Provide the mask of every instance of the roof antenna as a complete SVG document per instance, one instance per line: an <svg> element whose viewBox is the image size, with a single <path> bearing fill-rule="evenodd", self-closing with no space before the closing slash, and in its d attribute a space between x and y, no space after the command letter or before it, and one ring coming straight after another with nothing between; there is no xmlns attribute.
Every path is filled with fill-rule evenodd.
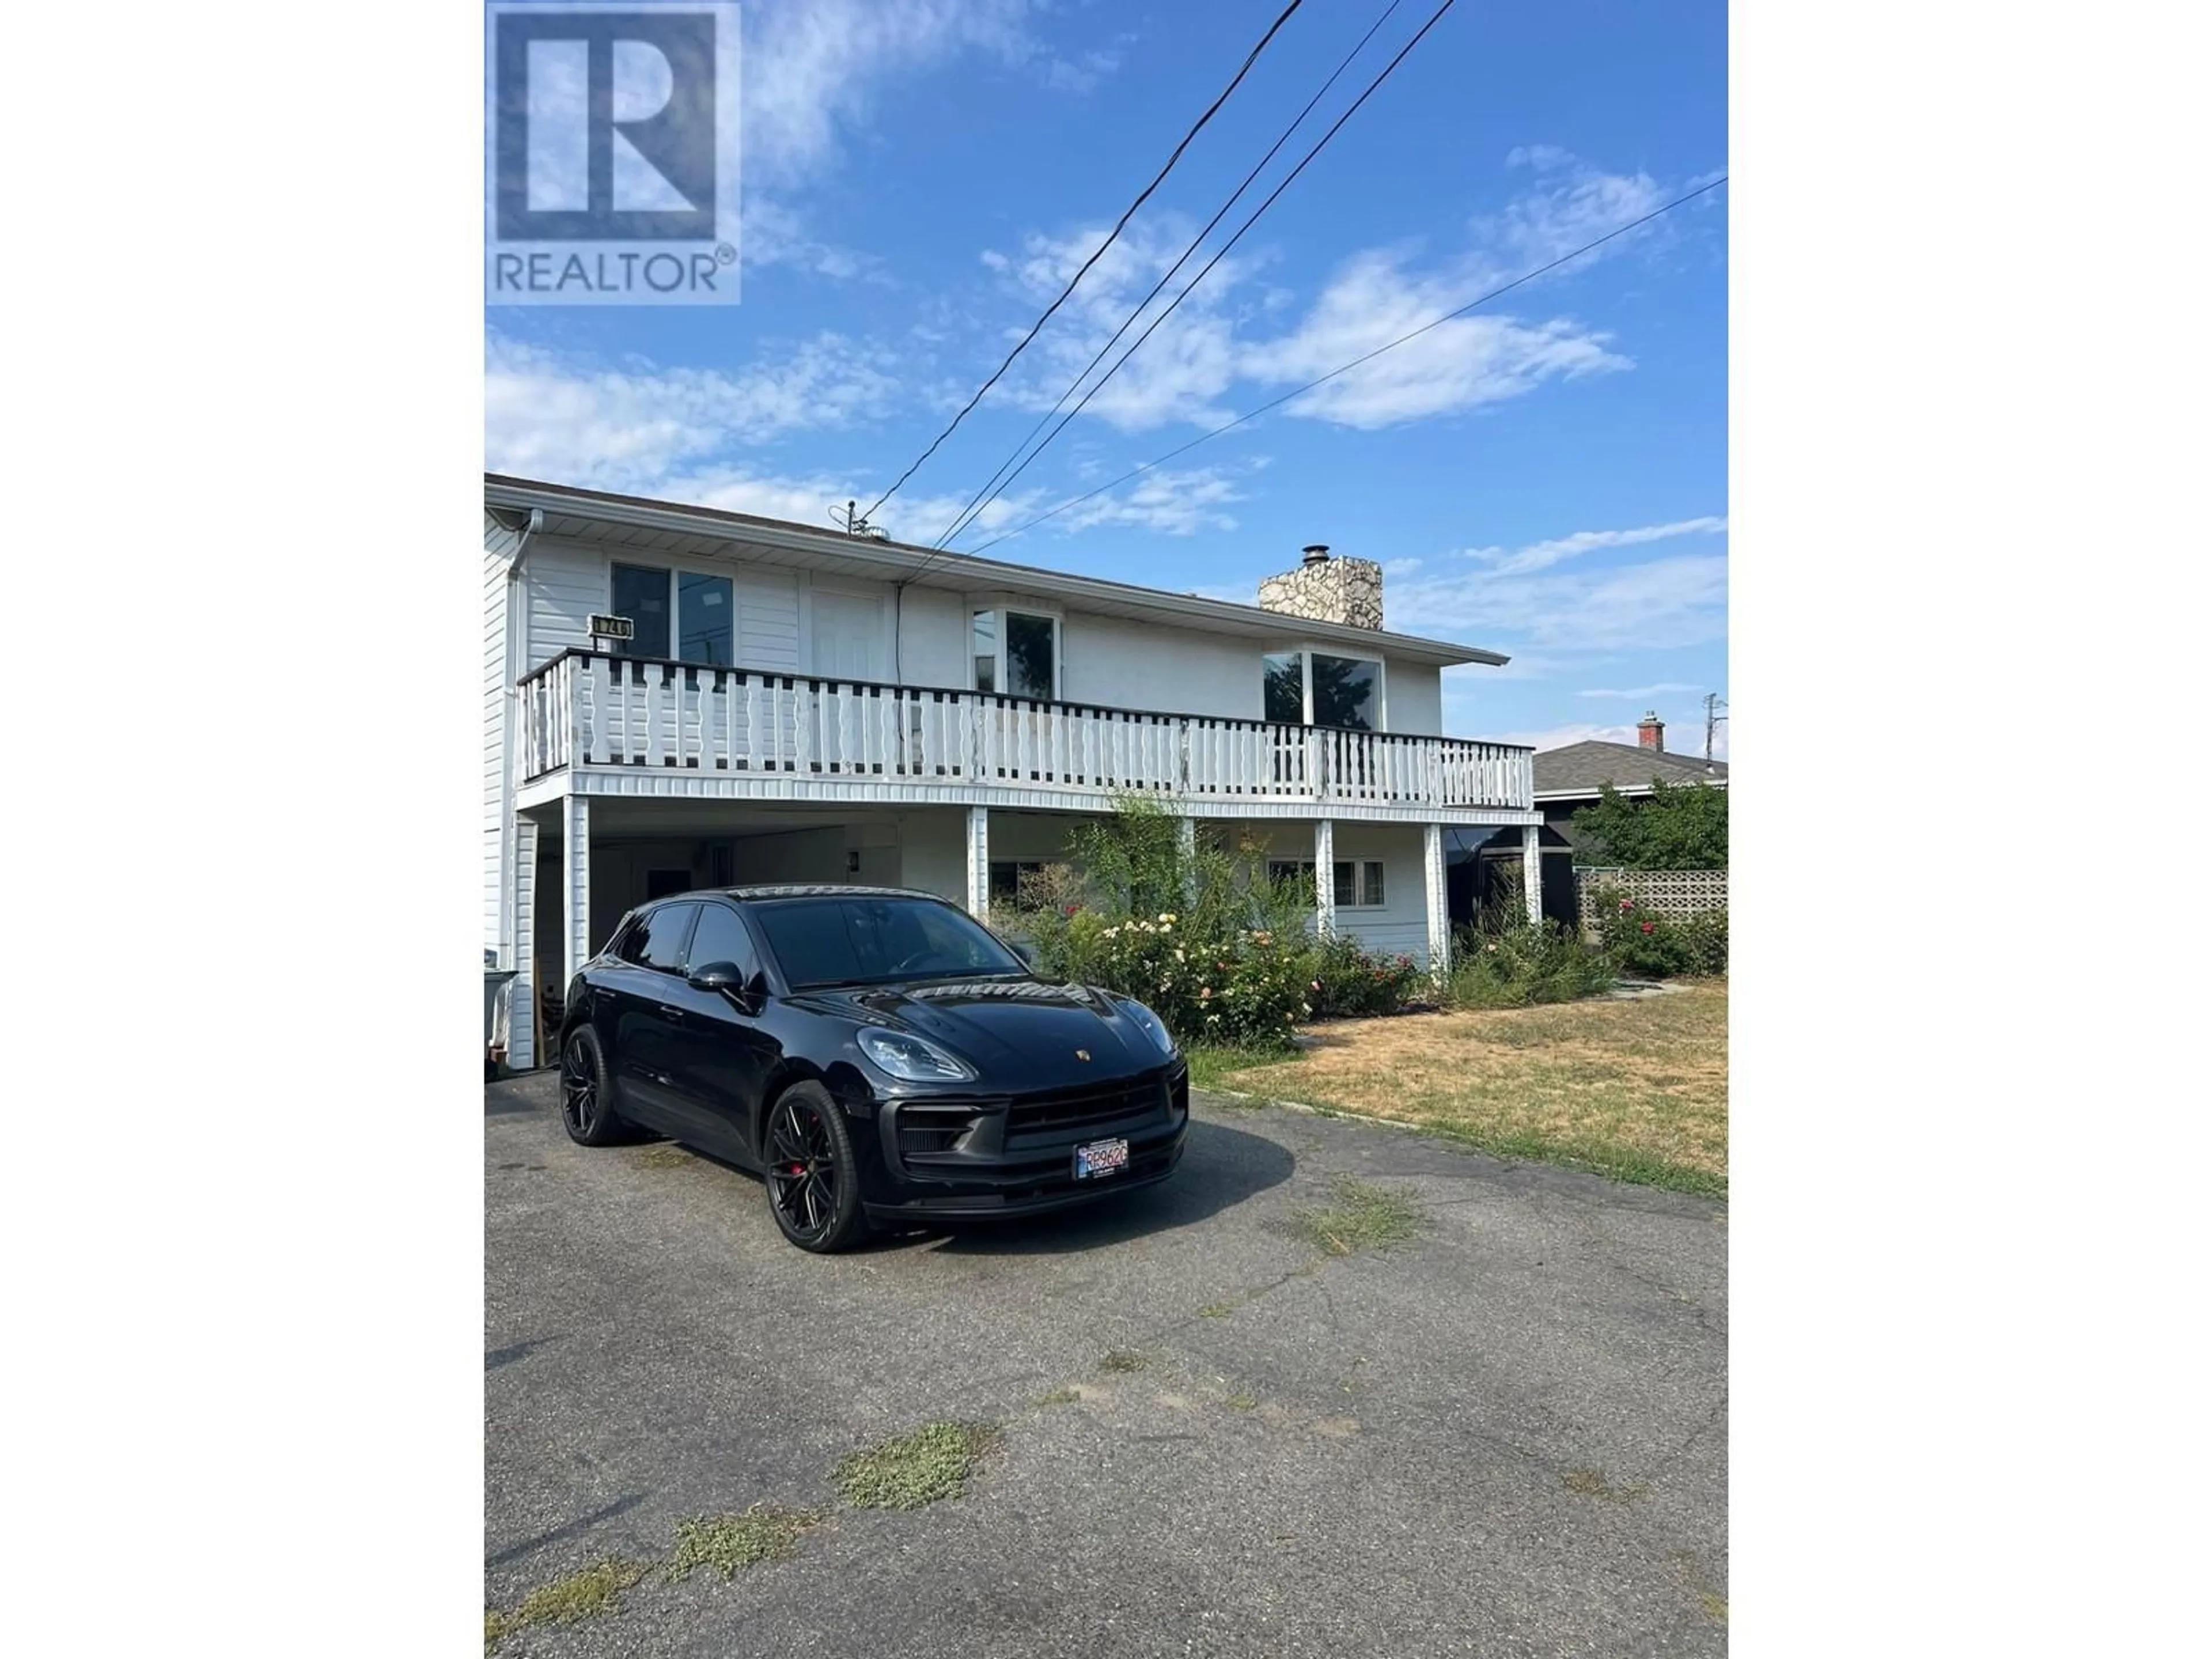
<svg viewBox="0 0 2212 1659"><path fill-rule="evenodd" d="M859 514L856 501L848 500L842 511L833 505L829 510L828 516L850 536L878 540L888 540L888 532L876 526Z"/></svg>

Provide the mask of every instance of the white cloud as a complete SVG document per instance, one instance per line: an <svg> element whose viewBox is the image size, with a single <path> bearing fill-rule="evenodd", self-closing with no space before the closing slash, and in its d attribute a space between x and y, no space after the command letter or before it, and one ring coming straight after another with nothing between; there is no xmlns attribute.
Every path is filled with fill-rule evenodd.
<svg viewBox="0 0 2212 1659"><path fill-rule="evenodd" d="M1509 169L1525 167L1540 172L1553 170L1572 164L1576 159L1572 153L1559 146L1546 144L1516 146L1508 153L1504 163Z"/></svg>
<svg viewBox="0 0 2212 1659"><path fill-rule="evenodd" d="M1468 556L1485 562L1499 575L1538 571L1586 552L1613 547L1639 544L1690 534L1724 532L1728 520L1718 516L1705 516L1681 521L1620 530L1577 532L1568 536L1534 543L1510 552L1497 547L1472 550Z"/></svg>
<svg viewBox="0 0 2212 1659"><path fill-rule="evenodd" d="M1228 531L1235 528L1238 520L1224 508L1246 498L1231 475L1221 468L1207 467L1179 471L1159 469L1146 473L1133 489L1096 496L1054 520L1068 533L1103 525L1129 526L1169 535L1190 535L1201 530Z"/></svg>
<svg viewBox="0 0 2212 1659"><path fill-rule="evenodd" d="M672 474L656 481L650 492L659 499L816 526L836 522L830 514L854 499L865 505L887 480L864 475L842 475L823 471L799 475L781 474L744 465L710 465ZM965 498L944 495L908 497L902 494L875 520L895 540L928 546L960 510ZM1003 528L1044 506L1041 495L1028 492L993 504L979 518L983 530Z"/></svg>
<svg viewBox="0 0 2212 1659"><path fill-rule="evenodd" d="M732 443L757 443L793 430L852 426L872 418L897 389L868 350L844 337L825 332L801 343L780 360L759 362L738 371L660 368L638 359L611 366L578 360L494 332L487 335L485 464L491 470L582 486L625 490L649 489L679 468L714 455Z"/></svg>
<svg viewBox="0 0 2212 1659"><path fill-rule="evenodd" d="M1123 431L1144 431L1173 422L1217 425L1234 414L1219 400L1240 377L1232 319L1226 309L1239 283L1258 269L1258 263L1225 258L1086 405L1083 413ZM1007 402L1039 413L1052 407L1187 247L1196 225L1178 214L1168 213L1133 222L1091 269L1002 385ZM1039 308L1056 297L1105 240L1109 227L1101 223L1058 235L1029 234L1016 254L986 249L981 262L1007 280L1025 307ZM1187 287L1211 256L1202 250L1182 266L1116 342L1098 373L1103 374ZM1035 312L1029 312L1005 336L1009 347L1025 332ZM1094 374L1084 387L1099 384Z"/></svg>
<svg viewBox="0 0 2212 1659"><path fill-rule="evenodd" d="M1253 244L1221 263L1085 406L1085 413L1126 432L1172 424L1219 425L1251 398L1237 389L1277 389L1315 380L1431 323L1418 341L1345 372L1285 406L1285 414L1366 430L1472 410L1526 394L1548 382L1632 368L1606 333L1574 319L1480 313L1434 323L1524 271L1658 206L1662 191L1647 173L1607 173L1553 146L1516 149L1509 165L1530 169L1528 185L1498 213L1473 222L1468 243L1455 253L1425 261L1415 247L1371 247L1348 257L1303 311L1281 282L1263 277L1272 260ZM1002 387L1008 403L1038 410L1050 406L1183 250L1193 225L1169 213L1134 222L1091 270ZM1101 225L1026 238L1018 251L986 249L981 258L1029 306L1054 296L1106 235ZM1115 350L1116 357L1204 267L1208 252L1201 248L1132 325ZM1023 309L1012 341L1035 314Z"/></svg>
<svg viewBox="0 0 2212 1659"><path fill-rule="evenodd" d="M1669 198L1648 173L1608 173L1556 147L1539 145L1516 149L1507 157L1510 168L1518 156L1538 174L1539 182L1497 216L1480 217L1474 222L1479 238L1522 270L1545 264L1656 210ZM1589 257L1591 260L1614 252L1658 226L1620 236Z"/></svg>
<svg viewBox="0 0 2212 1659"><path fill-rule="evenodd" d="M745 0L743 64L744 252L749 266L783 266L835 280L891 281L885 260L816 235L799 193L836 169L890 95L932 71L974 58L1029 76L1054 91L1079 96L1118 69L1127 35L1066 58L1046 44L1030 26L1048 0Z"/></svg>
<svg viewBox="0 0 2212 1659"><path fill-rule="evenodd" d="M1517 640L1551 650L1661 649L1708 643L1726 638L1727 559L1723 555L1673 556L1621 568L1499 577L1485 571L1410 585L1399 590L1395 609L1422 617L1425 631L1462 634L1502 650L1511 648L1498 641Z"/></svg>
<svg viewBox="0 0 2212 1659"><path fill-rule="evenodd" d="M1577 742L1594 740L1634 744L1638 740L1635 725L1624 726L1572 723L1538 731L1496 733L1490 740L1509 744L1524 744L1540 750L1560 748Z"/></svg>
<svg viewBox="0 0 2212 1659"><path fill-rule="evenodd" d="M1510 316L1474 314L1437 325L1414 344L1387 352L1289 403L1285 412L1367 430L1469 410L1527 393L1546 380L1631 368L1629 360L1606 349L1607 336L1563 319L1529 325ZM1376 250L1354 256L1340 268L1297 328L1282 338L1249 349L1243 364L1254 379L1279 385L1315 380L1467 304L1485 289L1485 273L1463 263L1453 270L1419 276L1408 270L1402 253Z"/></svg>
<svg viewBox="0 0 2212 1659"><path fill-rule="evenodd" d="M785 267L836 281L868 280L883 284L890 281L886 263L878 257L842 245L823 241L812 234L804 216L787 204L765 194L748 194L743 208L742 240L744 260L748 267Z"/></svg>
<svg viewBox="0 0 2212 1659"><path fill-rule="evenodd" d="M1574 743L1595 740L1636 745L1639 743L1638 727L1634 725L1613 725L1569 723L1541 730L1495 734L1492 741L1526 744L1540 751L1564 747ZM1669 741L1665 752L1677 758L1702 759L1705 754L1702 726L1695 733L1695 744L1678 746ZM1728 760L1725 724L1717 729L1711 757L1717 761ZM1671 727L1667 736L1674 735Z"/></svg>
<svg viewBox="0 0 2212 1659"><path fill-rule="evenodd" d="M1701 688L1693 683L1660 682L1647 685L1620 690L1595 689L1580 690L1576 695L1583 698L1646 702L1654 697L1670 693L1697 691Z"/></svg>
<svg viewBox="0 0 2212 1659"><path fill-rule="evenodd" d="M745 0L744 66L744 156L748 189L787 190L818 177L839 161L848 137L866 125L886 92L960 58L979 57L1033 76L1054 91L1087 92L1120 64L1118 45L1062 57L1031 30L1031 19L1047 8L1035 0Z"/></svg>

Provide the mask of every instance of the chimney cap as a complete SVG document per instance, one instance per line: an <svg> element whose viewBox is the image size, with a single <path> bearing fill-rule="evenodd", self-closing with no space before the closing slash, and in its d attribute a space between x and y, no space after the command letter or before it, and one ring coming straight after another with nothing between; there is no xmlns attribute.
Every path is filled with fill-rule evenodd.
<svg viewBox="0 0 2212 1659"><path fill-rule="evenodd" d="M1326 544L1309 544L1303 549L1304 562L1312 564L1326 562L1329 556L1329 548Z"/></svg>

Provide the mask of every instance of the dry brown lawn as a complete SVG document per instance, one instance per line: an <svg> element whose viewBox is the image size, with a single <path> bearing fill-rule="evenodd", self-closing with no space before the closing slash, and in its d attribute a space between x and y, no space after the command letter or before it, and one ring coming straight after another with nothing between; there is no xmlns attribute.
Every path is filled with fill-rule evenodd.
<svg viewBox="0 0 2212 1659"><path fill-rule="evenodd" d="M1725 981L1709 981L1650 998L1329 1023L1310 1029L1315 1042L1302 1059L1230 1072L1224 1085L1236 1091L1417 1124L1504 1155L1565 1163L1634 1182L1724 1195L1727 1173L1727 995Z"/></svg>

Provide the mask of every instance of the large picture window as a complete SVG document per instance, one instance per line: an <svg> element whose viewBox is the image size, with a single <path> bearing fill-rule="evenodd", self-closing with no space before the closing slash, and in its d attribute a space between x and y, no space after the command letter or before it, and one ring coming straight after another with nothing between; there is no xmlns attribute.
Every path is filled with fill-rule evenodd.
<svg viewBox="0 0 2212 1659"><path fill-rule="evenodd" d="M1267 653L1263 659L1264 676L1265 719L1271 723L1300 725L1306 723L1304 653L1297 652Z"/></svg>
<svg viewBox="0 0 2212 1659"><path fill-rule="evenodd" d="M724 665L733 664L735 607L732 580L727 576L617 563L611 568L610 611L632 621L633 638L615 643L619 655Z"/></svg>
<svg viewBox="0 0 2212 1659"><path fill-rule="evenodd" d="M971 614L971 652L975 690L1045 701L1059 696L1058 653L1060 620L1052 615L1012 609L975 609Z"/></svg>
<svg viewBox="0 0 2212 1659"><path fill-rule="evenodd" d="M611 608L612 614L628 618L633 625L633 638L615 642L617 654L659 659L671 657L671 571L665 569L616 564L611 569Z"/></svg>
<svg viewBox="0 0 2212 1659"><path fill-rule="evenodd" d="M678 656L685 662L729 665L733 662L734 614L732 584L729 577L685 573L678 573L677 616L679 631Z"/></svg>
<svg viewBox="0 0 2212 1659"><path fill-rule="evenodd" d="M1314 724L1371 732L1380 727L1380 665L1376 661L1314 653L1310 659L1311 720Z"/></svg>
<svg viewBox="0 0 2212 1659"><path fill-rule="evenodd" d="M1382 728L1382 665L1378 660L1336 655L1316 651L1295 650L1265 653L1262 658L1264 717L1272 723L1317 725L1377 732Z"/></svg>

